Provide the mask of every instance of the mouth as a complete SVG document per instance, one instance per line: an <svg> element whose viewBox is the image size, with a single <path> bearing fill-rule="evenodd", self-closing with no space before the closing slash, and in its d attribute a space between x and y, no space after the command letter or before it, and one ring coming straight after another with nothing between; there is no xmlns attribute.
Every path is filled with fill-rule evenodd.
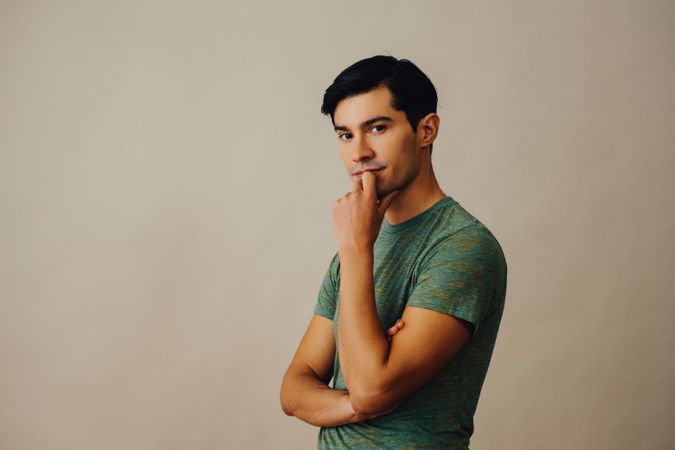
<svg viewBox="0 0 675 450"><path fill-rule="evenodd" d="M355 176L359 176L363 174L364 172L368 172L375 173L380 171L384 169L385 168L381 167L379 168L367 169L359 170L353 173L352 175Z"/></svg>

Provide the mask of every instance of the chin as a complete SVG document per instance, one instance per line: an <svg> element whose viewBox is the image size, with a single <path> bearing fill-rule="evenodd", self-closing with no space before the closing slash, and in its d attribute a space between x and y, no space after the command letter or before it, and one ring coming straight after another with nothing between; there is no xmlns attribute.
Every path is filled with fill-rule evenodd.
<svg viewBox="0 0 675 450"><path fill-rule="evenodd" d="M378 187L377 192L377 196L378 200L380 200L390 193L396 190L397 189L391 188L387 188L379 189Z"/></svg>

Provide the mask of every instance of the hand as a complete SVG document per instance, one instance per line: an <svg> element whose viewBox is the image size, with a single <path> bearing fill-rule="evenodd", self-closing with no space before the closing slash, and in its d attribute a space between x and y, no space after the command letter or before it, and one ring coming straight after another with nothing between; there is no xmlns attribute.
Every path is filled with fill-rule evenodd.
<svg viewBox="0 0 675 450"><path fill-rule="evenodd" d="M353 190L335 202L333 206L333 217L339 249L371 249L377 237L385 213L398 191L394 191L388 194L378 202L376 191L376 176L372 173L368 171L362 173L361 179L354 180Z"/></svg>
<svg viewBox="0 0 675 450"><path fill-rule="evenodd" d="M391 338L403 327L404 323L401 319L398 319L396 323L391 327L388 329L386 333L388 341L391 341Z"/></svg>

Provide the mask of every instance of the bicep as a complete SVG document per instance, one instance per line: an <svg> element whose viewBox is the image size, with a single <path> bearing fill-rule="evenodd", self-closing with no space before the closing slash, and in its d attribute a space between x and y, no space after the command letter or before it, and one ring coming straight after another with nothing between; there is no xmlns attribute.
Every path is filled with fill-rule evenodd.
<svg viewBox="0 0 675 450"><path fill-rule="evenodd" d="M291 362L289 369L304 370L311 369L319 379L327 385L333 375L334 361L336 349L336 345L332 325L332 321L318 314L314 314L299 344L295 354Z"/></svg>
<svg viewBox="0 0 675 450"><path fill-rule="evenodd" d="M473 325L466 321L444 313L424 308L408 306L401 317L405 325L397 334L392 337L388 359L380 381L380 394L386 397L388 403L395 404L400 402L419 389L443 368L470 338L473 330Z"/></svg>
<svg viewBox="0 0 675 450"><path fill-rule="evenodd" d="M503 258L497 242L486 229L479 227L465 227L450 238L438 244L420 266L417 283L408 301L402 317L405 326L391 339L389 353L386 364L375 384L376 397L371 399L392 405L401 401L419 389L441 370L455 355L470 338L488 312Z"/></svg>

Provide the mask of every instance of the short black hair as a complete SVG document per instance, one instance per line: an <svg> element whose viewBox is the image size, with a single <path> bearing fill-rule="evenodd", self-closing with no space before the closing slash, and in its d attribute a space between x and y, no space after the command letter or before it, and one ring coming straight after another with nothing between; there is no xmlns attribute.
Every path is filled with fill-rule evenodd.
<svg viewBox="0 0 675 450"><path fill-rule="evenodd" d="M381 86L386 86L392 94L393 109L404 111L414 133L421 118L431 112L436 112L438 99L436 90L430 79L413 63L406 59L398 59L392 56L384 55L378 55L356 62L341 72L324 93L321 111L324 115L329 114L334 126L334 113L338 103L348 97L368 92ZM433 145L429 145L430 153Z"/></svg>

